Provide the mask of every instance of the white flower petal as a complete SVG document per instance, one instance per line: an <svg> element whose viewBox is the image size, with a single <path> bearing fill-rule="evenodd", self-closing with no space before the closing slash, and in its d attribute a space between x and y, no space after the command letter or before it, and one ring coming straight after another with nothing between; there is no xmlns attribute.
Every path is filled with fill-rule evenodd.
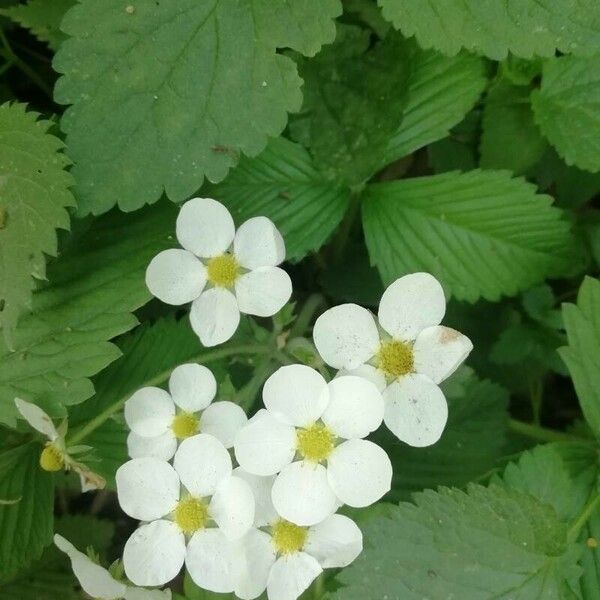
<svg viewBox="0 0 600 600"><path fill-rule="evenodd" d="M49 416L40 408L36 405L15 397L14 402L19 412L29 425L47 437L51 441L56 440L59 436L53 423Z"/></svg>
<svg viewBox="0 0 600 600"><path fill-rule="evenodd" d="M236 437L234 448L237 461L248 472L257 475L274 475L293 460L296 451L297 437L295 428L282 422L266 411L262 411L250 420L240 431Z"/></svg>
<svg viewBox="0 0 600 600"><path fill-rule="evenodd" d="M192 303L190 314L190 321L192 328L204 346L211 347L227 341L233 336L239 324L240 314L236 298L230 291L222 288L212 288L202 293L200 297Z"/></svg>
<svg viewBox="0 0 600 600"><path fill-rule="evenodd" d="M156 387L145 387L134 393L125 403L124 412L125 419L129 428L137 434L146 437L155 437L163 434L169 430L175 413L175 406L170 396L166 391Z"/></svg>
<svg viewBox="0 0 600 600"><path fill-rule="evenodd" d="M115 580L106 569L95 563L86 555L76 549L68 540L55 533L54 538L55 545L70 558L72 569L84 592L94 598L104 598L107 600L112 600L123 597L126 589L125 585Z"/></svg>
<svg viewBox="0 0 600 600"><path fill-rule="evenodd" d="M313 368L303 365L295 364L281 367L266 380L263 390L263 400L267 409L280 420L296 426L304 426L312 424L321 417L329 402L329 392L327 383L322 375Z"/></svg>
<svg viewBox="0 0 600 600"><path fill-rule="evenodd" d="M327 310L317 319L313 331L313 337L316 348L324 361L331 366L338 369L353 369L366 362L376 354L380 344L380 339L378 329L372 314L366 309L355 304L343 304Z"/></svg>
<svg viewBox="0 0 600 600"><path fill-rule="evenodd" d="M176 249L169 249L161 252L153 258L147 268L145 277L146 285L151 294L163 302L172 305L181 305L192 301L200 296L207 282L206 269L199 259L186 250Z"/></svg>
<svg viewBox="0 0 600 600"><path fill-rule="evenodd" d="M194 198L183 204L176 220L176 233L178 241L187 250L200 257L212 257L224 253L232 243L235 233L235 226L231 215L225 206L216 200L208 198Z"/></svg>
<svg viewBox="0 0 600 600"><path fill-rule="evenodd" d="M277 477L272 487L272 501L278 513L285 519L302 526L313 525L323 520L334 512L337 507L337 499L328 482L327 471L324 466L304 461L297 461L285 467Z"/></svg>
<svg viewBox="0 0 600 600"><path fill-rule="evenodd" d="M272 503L271 496L272 487L276 476L260 476L249 473L240 466L233 470L233 475L242 479L248 483L253 493L255 500L255 514L254 527L262 527L271 524L276 521L278 515Z"/></svg>
<svg viewBox="0 0 600 600"><path fill-rule="evenodd" d="M252 528L235 546L234 569L235 595L243 600L253 600L262 594L266 588L269 574L276 558L275 550L270 537L267 533Z"/></svg>
<svg viewBox="0 0 600 600"><path fill-rule="evenodd" d="M202 530L194 534L188 544L185 562L189 574L196 585L208 591L219 593L229 593L234 591L234 555L235 543L227 539L221 531L215 528Z"/></svg>
<svg viewBox="0 0 600 600"><path fill-rule="evenodd" d="M384 373L380 369L368 364L363 364L356 368L352 369L342 369L338 371L335 377L336 378L347 375L359 376L371 382L376 385L377 389L381 392L387 387L387 381Z"/></svg>
<svg viewBox="0 0 600 600"><path fill-rule="evenodd" d="M417 337L413 346L414 366L417 373L427 376L436 383L440 383L455 372L472 350L473 346L471 340L456 330L442 326L435 326L424 329Z"/></svg>
<svg viewBox="0 0 600 600"><path fill-rule="evenodd" d="M426 447L438 441L442 434L448 418L447 402L441 389L430 379L423 375L413 374L405 376L391 384L384 393L386 408L384 420L387 427L401 440L414 447Z"/></svg>
<svg viewBox="0 0 600 600"><path fill-rule="evenodd" d="M207 434L200 434L183 440L175 455L174 466L184 487L194 496L209 496L214 493L220 481L230 476L232 471L231 457L223 444L214 437Z"/></svg>
<svg viewBox="0 0 600 600"><path fill-rule="evenodd" d="M261 267L244 274L238 278L235 284L235 291L240 312L261 317L268 317L278 313L290 298L292 293L292 283L288 274L282 269L278 267Z"/></svg>
<svg viewBox="0 0 600 600"><path fill-rule="evenodd" d="M391 489L392 467L389 457L384 450L372 442L360 439L345 442L338 446L329 457L327 472L330 486L341 501L353 507L363 507L371 505L382 497Z"/></svg>
<svg viewBox="0 0 600 600"><path fill-rule="evenodd" d="M170 581L177 576L183 566L186 552L185 537L174 522L165 520L159 520L143 525L132 534L125 545L123 555L123 563L126 575L134 584L142 586L160 586Z"/></svg>
<svg viewBox="0 0 600 600"><path fill-rule="evenodd" d="M162 435L154 437L145 437L137 435L135 432L130 432L127 438L128 455L132 458L153 457L165 461L169 461L174 455L177 448L177 440L170 429Z"/></svg>
<svg viewBox="0 0 600 600"><path fill-rule="evenodd" d="M278 265L285 260L285 245L283 237L273 222L263 215L246 220L237 230L234 240L234 253L237 260L243 267L250 270L260 267L269 267Z"/></svg>
<svg viewBox="0 0 600 600"><path fill-rule="evenodd" d="M316 558L323 568L341 568L351 564L361 552L363 547L363 537L361 531L354 521L343 515L335 514L309 529L304 551Z"/></svg>
<svg viewBox="0 0 600 600"><path fill-rule="evenodd" d="M296 600L303 592L309 588L312 583L323 570L315 558L303 552L293 554L285 555L277 560L271 569L269 576L267 587L267 591L269 600Z"/></svg>
<svg viewBox="0 0 600 600"><path fill-rule="evenodd" d="M216 395L217 387L217 382L212 372L207 367L195 363L181 364L173 370L169 380L169 389L173 402L184 411L192 413L205 409L212 401Z"/></svg>
<svg viewBox="0 0 600 600"><path fill-rule="evenodd" d="M241 429L248 421L247 417L243 409L238 405L229 401L220 401L212 404L206 408L202 414L201 421L201 431L215 437L227 448L233 447L236 436Z"/></svg>
<svg viewBox="0 0 600 600"><path fill-rule="evenodd" d="M427 327L439 324L444 316L446 308L444 293L440 283L431 275L427 273L414 273L399 278L388 287L383 294L380 302L378 316L380 324L392 337L405 341L414 340L420 331Z"/></svg>
<svg viewBox="0 0 600 600"><path fill-rule="evenodd" d="M381 393L374 384L362 377L347 375L333 379L328 385L330 393L330 402L322 416L323 423L337 436L345 439L360 438L365 437L378 428L382 424L384 413L384 402Z"/></svg>
<svg viewBox="0 0 600 600"><path fill-rule="evenodd" d="M124 597L125 600L172 600L171 590L167 589L166 590L148 589L132 587L127 587Z"/></svg>
<svg viewBox="0 0 600 600"><path fill-rule="evenodd" d="M240 538L248 532L254 522L255 512L255 499L251 489L247 482L240 478L232 476L220 481L209 505L209 513L220 529L227 538L232 540Z"/></svg>
<svg viewBox="0 0 600 600"><path fill-rule="evenodd" d="M124 512L136 519L147 521L160 518L174 510L179 499L180 481L177 473L169 463L152 457L144 457L131 460L123 464L116 472L116 481L119 503Z"/></svg>

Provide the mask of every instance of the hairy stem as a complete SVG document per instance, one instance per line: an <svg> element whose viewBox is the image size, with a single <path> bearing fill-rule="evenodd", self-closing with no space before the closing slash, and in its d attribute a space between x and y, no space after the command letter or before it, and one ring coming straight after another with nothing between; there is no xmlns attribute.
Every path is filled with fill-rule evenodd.
<svg viewBox="0 0 600 600"><path fill-rule="evenodd" d="M573 542L577 539L581 530L594 513L600 506L600 492L595 491L588 502L583 509L581 513L573 522L569 528L567 536L568 541Z"/></svg>
<svg viewBox="0 0 600 600"><path fill-rule="evenodd" d="M576 442L589 444L594 441L580 437L559 431L543 427L539 425L527 423L514 419L509 419L509 428L514 432L531 438L541 442Z"/></svg>

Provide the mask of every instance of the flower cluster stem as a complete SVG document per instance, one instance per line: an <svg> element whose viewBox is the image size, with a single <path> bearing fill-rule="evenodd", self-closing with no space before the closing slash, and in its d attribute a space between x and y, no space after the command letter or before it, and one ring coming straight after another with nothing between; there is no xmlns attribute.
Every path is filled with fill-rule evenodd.
<svg viewBox="0 0 600 600"><path fill-rule="evenodd" d="M546 428L539 425L527 423L514 419L509 419L509 428L515 433L526 436L541 442L573 442L589 444L594 442L592 440L552 429Z"/></svg>
<svg viewBox="0 0 600 600"><path fill-rule="evenodd" d="M576 542L581 530L597 509L600 508L600 491L595 491L588 502L583 509L579 516L575 519L569 528L567 535L568 542Z"/></svg>

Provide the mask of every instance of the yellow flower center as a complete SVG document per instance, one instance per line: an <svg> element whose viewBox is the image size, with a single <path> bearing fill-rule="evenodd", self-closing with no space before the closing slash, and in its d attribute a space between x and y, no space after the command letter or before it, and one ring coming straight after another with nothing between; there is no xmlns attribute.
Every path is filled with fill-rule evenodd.
<svg viewBox="0 0 600 600"><path fill-rule="evenodd" d="M192 436L199 432L199 418L194 414L185 412L181 412L175 416L170 427L177 439L184 439Z"/></svg>
<svg viewBox="0 0 600 600"><path fill-rule="evenodd" d="M299 526L288 521L281 519L274 524L272 528L272 540L279 554L291 554L301 551L306 541L307 535L307 529Z"/></svg>
<svg viewBox="0 0 600 600"><path fill-rule="evenodd" d="M409 344L396 340L383 341L377 355L377 365L379 369L383 371L386 376L393 379L403 376L413 371L414 365L414 360L412 348Z"/></svg>
<svg viewBox="0 0 600 600"><path fill-rule="evenodd" d="M62 470L65 464L63 452L54 444L47 444L41 453L39 462L42 469L46 471L54 472Z"/></svg>
<svg viewBox="0 0 600 600"><path fill-rule="evenodd" d="M208 507L202 500L190 496L180 501L174 511L174 520L184 534L191 534L205 527L209 518Z"/></svg>
<svg viewBox="0 0 600 600"><path fill-rule="evenodd" d="M233 255L228 254L224 254L210 259L207 264L207 276L209 281L215 286L229 288L233 286L240 273L240 266Z"/></svg>
<svg viewBox="0 0 600 600"><path fill-rule="evenodd" d="M297 432L297 449L304 459L316 462L320 462L328 458L334 448L334 436L327 427L321 424L314 424L305 429L299 429Z"/></svg>

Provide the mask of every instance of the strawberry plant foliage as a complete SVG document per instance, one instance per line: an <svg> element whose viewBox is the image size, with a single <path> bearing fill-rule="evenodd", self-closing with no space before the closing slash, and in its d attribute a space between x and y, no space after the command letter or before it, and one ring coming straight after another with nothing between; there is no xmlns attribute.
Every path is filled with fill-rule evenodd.
<svg viewBox="0 0 600 600"><path fill-rule="evenodd" d="M260 0L166 1L142 0L129 4L116 0L99 3L87 0L71 9L62 23L63 30L70 36L54 59L54 69L64 74L54 91L58 102L72 105L63 116L62 125L67 137L82 214L105 212L117 202L122 209L131 211L158 200L164 192L173 201L182 201L200 187L205 178L214 182L222 180L241 154L256 155L265 148L268 137L278 136L286 125L287 113L301 107L301 83L293 60L276 52L277 48L288 47L308 55L316 54L322 44L333 41L335 31L333 20L341 10L339 0Z"/></svg>

